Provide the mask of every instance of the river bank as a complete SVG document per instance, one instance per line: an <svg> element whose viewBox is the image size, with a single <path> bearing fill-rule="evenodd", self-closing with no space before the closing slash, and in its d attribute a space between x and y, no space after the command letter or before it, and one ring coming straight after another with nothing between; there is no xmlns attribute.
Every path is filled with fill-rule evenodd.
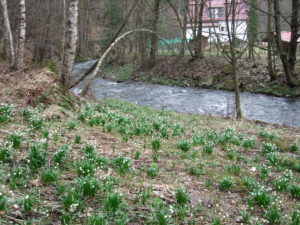
<svg viewBox="0 0 300 225"><path fill-rule="evenodd" d="M132 65L118 66L107 66L103 71L101 75L102 77L116 81L122 81L129 80L140 81L155 84L159 84L186 87L197 87L214 89L219 90L234 90L234 83L230 71L230 67L224 58L207 58L193 61L188 56L182 59L175 56L173 57L160 57L156 66L150 69L142 70ZM245 91L253 93L265 94L282 97L296 98L300 96L300 87L296 88L292 88L286 85L284 75L280 68L280 64L279 62L276 70L279 80L271 82L268 75L266 62L262 60L253 64L253 62L245 59L239 61L238 72L241 91Z"/></svg>

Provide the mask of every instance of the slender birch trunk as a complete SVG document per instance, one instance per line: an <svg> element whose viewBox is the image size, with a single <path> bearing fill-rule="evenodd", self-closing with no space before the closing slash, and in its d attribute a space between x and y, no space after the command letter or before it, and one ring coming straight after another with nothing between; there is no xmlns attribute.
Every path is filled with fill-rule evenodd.
<svg viewBox="0 0 300 225"><path fill-rule="evenodd" d="M68 20L68 28L67 39L66 48L64 53L64 57L62 73L61 75L62 83L65 88L69 88L71 80L71 76L76 52L76 46L78 38L78 0L71 0L70 4Z"/></svg>
<svg viewBox="0 0 300 225"><path fill-rule="evenodd" d="M7 1L5 0L1 0L2 12L4 20L4 31L5 47L6 51L9 56L9 58L11 66L15 65L15 51L14 46L13 37L10 24L8 13L7 5Z"/></svg>
<svg viewBox="0 0 300 225"><path fill-rule="evenodd" d="M276 80L277 78L276 74L273 68L272 57L272 50L273 40L272 23L272 0L268 0L268 12L267 19L268 37L268 47L267 45L268 53L268 71L271 81Z"/></svg>
<svg viewBox="0 0 300 225"><path fill-rule="evenodd" d="M24 60L24 53L26 34L26 9L25 0L20 0L19 4L20 10L20 20L19 35L19 39L17 51L17 61L16 63L17 69L21 69L23 68Z"/></svg>

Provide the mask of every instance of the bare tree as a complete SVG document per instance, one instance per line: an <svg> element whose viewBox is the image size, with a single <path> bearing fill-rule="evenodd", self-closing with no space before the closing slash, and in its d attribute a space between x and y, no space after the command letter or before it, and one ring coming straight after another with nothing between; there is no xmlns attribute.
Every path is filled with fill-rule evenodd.
<svg viewBox="0 0 300 225"><path fill-rule="evenodd" d="M71 0L70 4L68 20L68 26L67 41L64 56L63 67L61 76L62 80L62 83L65 88L69 88L70 84L72 71L76 52L76 45L78 37L78 0Z"/></svg>
<svg viewBox="0 0 300 225"><path fill-rule="evenodd" d="M294 77L295 63L296 55L297 41L299 37L298 30L298 15L299 5L298 0L293 0L292 3L293 7L293 11L291 21L291 26L292 30L291 35L291 41L289 45L289 49L288 53L285 51L281 37L281 16L279 0L274 0L275 26L276 36L276 40L277 48L279 52L280 58L281 59L285 74L288 85L293 87L296 86L300 86L300 82L295 80Z"/></svg>
<svg viewBox="0 0 300 225"><path fill-rule="evenodd" d="M26 11L25 0L20 0L19 4L20 10L20 21L19 32L19 36L17 52L18 54L16 66L17 66L17 69L21 69L23 68L24 58L24 51L26 36Z"/></svg>
<svg viewBox="0 0 300 225"><path fill-rule="evenodd" d="M5 47L7 55L9 55L10 64L11 66L15 65L15 53L13 37L11 29L9 17L8 13L7 2L6 0L1 0L2 11L4 22L4 31Z"/></svg>
<svg viewBox="0 0 300 225"><path fill-rule="evenodd" d="M157 34L158 30L158 26L160 7L160 1L162 0L155 0L153 12L154 13L154 17L152 23L152 29L155 33L152 34L151 39L151 43L150 60L150 67L154 66L156 62L156 57L158 49L158 39Z"/></svg>

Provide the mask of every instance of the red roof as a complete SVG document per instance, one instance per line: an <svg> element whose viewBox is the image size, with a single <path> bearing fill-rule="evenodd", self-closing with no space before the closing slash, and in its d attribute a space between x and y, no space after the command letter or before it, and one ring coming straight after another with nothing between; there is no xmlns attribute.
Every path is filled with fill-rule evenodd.
<svg viewBox="0 0 300 225"><path fill-rule="evenodd" d="M281 37L282 41L289 42L291 41L291 32L287 31L282 31L281 33ZM298 42L300 42L300 38L299 37Z"/></svg>

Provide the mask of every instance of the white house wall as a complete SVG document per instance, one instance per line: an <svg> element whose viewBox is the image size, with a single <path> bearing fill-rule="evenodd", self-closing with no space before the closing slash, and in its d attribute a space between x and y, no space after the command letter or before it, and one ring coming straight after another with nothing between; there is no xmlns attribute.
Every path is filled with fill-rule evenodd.
<svg viewBox="0 0 300 225"><path fill-rule="evenodd" d="M208 37L208 41L211 42L215 42L217 41L217 37L218 35L221 42L228 42L228 34L227 30L226 21L221 21L217 23L215 23L215 29L212 27L203 27L203 28L202 32L203 36ZM243 20L237 20L235 25L236 29L235 34L236 32L236 37L241 40L247 41L247 22ZM194 39L193 38L193 29L188 27L186 36L188 40ZM232 25L230 21L229 24L229 29L232 30Z"/></svg>

